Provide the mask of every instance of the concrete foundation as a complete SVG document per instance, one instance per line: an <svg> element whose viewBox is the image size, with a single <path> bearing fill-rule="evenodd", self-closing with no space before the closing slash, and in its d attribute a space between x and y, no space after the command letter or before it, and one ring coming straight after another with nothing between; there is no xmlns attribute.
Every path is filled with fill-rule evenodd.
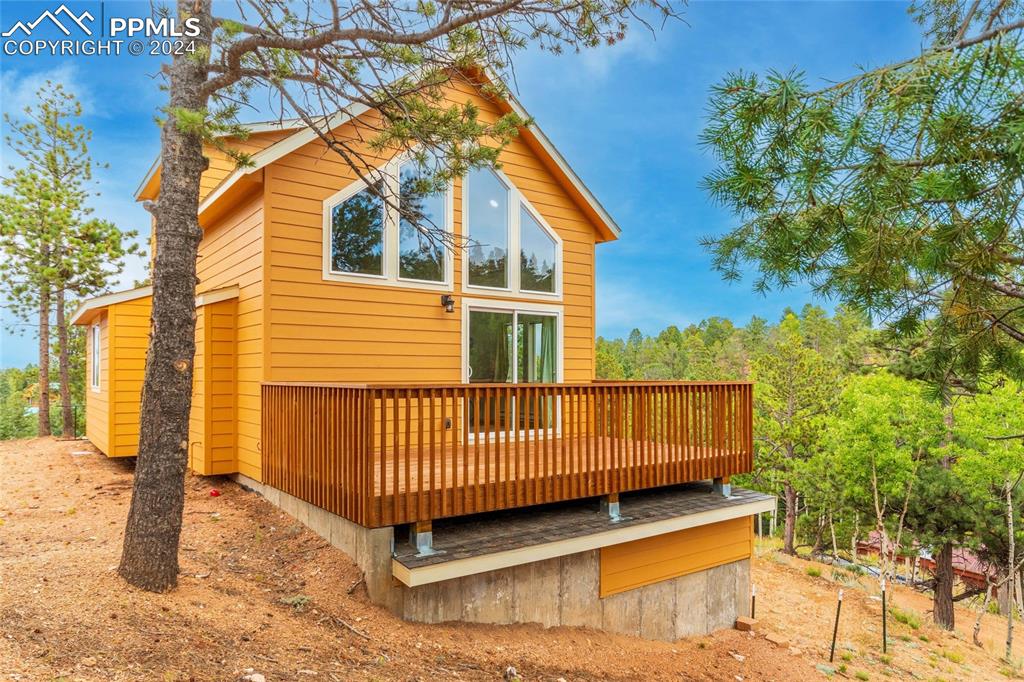
<svg viewBox="0 0 1024 682"><path fill-rule="evenodd" d="M392 576L393 528L368 529L238 473L232 477L241 485L252 489L350 556L362 570L370 599L407 620L428 623L459 621L496 624L537 623L547 627L563 625L587 627L652 639L671 641L733 626L737 617L749 615L750 559L737 561L600 599L600 549L583 552L410 588L398 582Z"/></svg>

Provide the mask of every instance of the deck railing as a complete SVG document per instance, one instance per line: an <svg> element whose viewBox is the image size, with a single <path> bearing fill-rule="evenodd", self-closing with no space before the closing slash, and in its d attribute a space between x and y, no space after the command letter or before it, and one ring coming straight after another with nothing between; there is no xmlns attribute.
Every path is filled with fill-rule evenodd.
<svg viewBox="0 0 1024 682"><path fill-rule="evenodd" d="M623 492L749 472L752 465L752 386L746 382L597 382L588 384L543 384L363 385L266 383L262 390L262 444L264 480L274 487L368 527L385 526Z"/></svg>

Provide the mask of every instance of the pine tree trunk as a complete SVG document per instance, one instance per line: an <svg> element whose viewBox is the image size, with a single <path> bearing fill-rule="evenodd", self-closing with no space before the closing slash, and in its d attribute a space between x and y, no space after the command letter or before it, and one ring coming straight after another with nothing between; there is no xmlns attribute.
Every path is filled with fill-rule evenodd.
<svg viewBox="0 0 1024 682"><path fill-rule="evenodd" d="M171 114L163 128L161 138L161 192L155 208L155 265L153 271L152 330L147 358L140 416L141 432L131 505L127 522L119 574L132 585L159 593L175 587L178 573L178 552L183 509L194 352L196 262L201 230L198 222L199 178L207 166L200 137L179 131ZM204 62L191 56L174 58L170 71L170 108L192 111L203 109L207 103L200 91L205 79ZM198 18L202 28L196 47L208 46L211 29L211 0L178 0L178 15Z"/></svg>
<svg viewBox="0 0 1024 682"><path fill-rule="evenodd" d="M59 367L59 373L62 419L62 437L67 438L75 438L75 429L70 380L69 336L67 322L65 313L66 293L63 288L57 291L56 306L56 321L58 333Z"/></svg>
<svg viewBox="0 0 1024 682"><path fill-rule="evenodd" d="M783 552L790 555L795 555L795 530L797 499L797 495L795 490L790 483L786 482L784 486L785 519L784 532L784 543Z"/></svg>
<svg viewBox="0 0 1024 682"><path fill-rule="evenodd" d="M944 629L953 631L955 624L954 606L952 595L954 577L952 560L953 556L953 548L952 543L948 542L942 545L935 556L935 586L933 600L933 617L936 625Z"/></svg>
<svg viewBox="0 0 1024 682"><path fill-rule="evenodd" d="M50 329L49 325L50 307L50 293L48 284L44 284L40 290L39 303L39 375L38 384L39 390L38 437L50 436L52 432L50 420L50 397L49 393L50 379Z"/></svg>

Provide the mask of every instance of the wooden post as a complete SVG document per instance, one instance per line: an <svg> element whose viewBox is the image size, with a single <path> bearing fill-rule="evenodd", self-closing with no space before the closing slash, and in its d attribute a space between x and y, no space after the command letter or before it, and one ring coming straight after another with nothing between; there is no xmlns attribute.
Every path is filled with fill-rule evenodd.
<svg viewBox="0 0 1024 682"><path fill-rule="evenodd" d="M410 534L409 541L411 545L417 549L418 555L422 556L440 553L432 547L432 520L420 520L410 524Z"/></svg>
<svg viewBox="0 0 1024 682"><path fill-rule="evenodd" d="M612 523L616 523L624 520L620 513L619 492L614 492L606 495L601 498L601 513L607 515Z"/></svg>

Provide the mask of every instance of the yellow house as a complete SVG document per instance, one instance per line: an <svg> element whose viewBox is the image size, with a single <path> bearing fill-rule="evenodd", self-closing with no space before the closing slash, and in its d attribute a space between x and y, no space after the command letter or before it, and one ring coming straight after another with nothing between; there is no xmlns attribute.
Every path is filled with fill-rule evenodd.
<svg viewBox="0 0 1024 682"><path fill-rule="evenodd" d="M197 475L230 474L345 550L364 568L370 598L411 619L587 625L666 639L722 627L746 611L753 514L771 508L772 498L729 487L729 476L751 470L751 386L743 382L595 382L595 247L618 238L621 230L539 128L530 124L500 156L500 170L474 170L438 195L411 198L402 189L417 167L405 157L373 158L399 202L418 201L419 212L460 246L451 248L414 228L366 186L313 132L296 122L251 125L249 138L230 142L251 154L253 165L238 169L225 154L209 148L210 165L202 181L194 385L188 464ZM151 289L143 288L89 299L75 314L74 322L88 327L87 437L110 458L136 455L140 393L148 341ZM473 101L486 121L513 110L528 119L517 100L485 95L474 78L459 75L445 89L451 102ZM336 117L331 127L346 139L358 139L377 112L357 109ZM138 201L158 198L160 181L159 159L136 192ZM409 532L409 542L396 538L395 529Z"/></svg>

